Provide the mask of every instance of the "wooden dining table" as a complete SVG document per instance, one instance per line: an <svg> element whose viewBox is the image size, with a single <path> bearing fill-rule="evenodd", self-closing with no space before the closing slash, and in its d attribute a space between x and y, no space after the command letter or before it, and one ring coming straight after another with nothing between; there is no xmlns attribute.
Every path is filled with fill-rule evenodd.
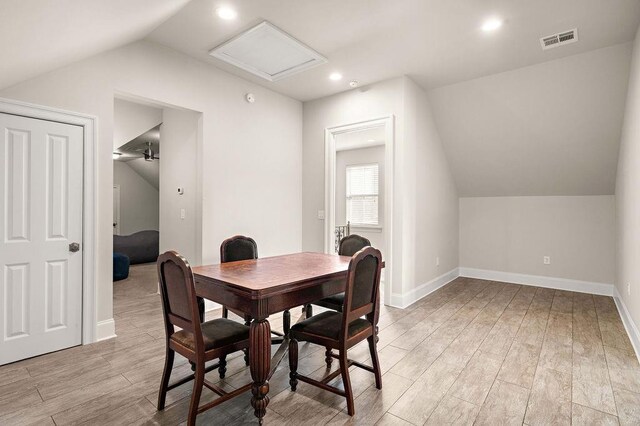
<svg viewBox="0 0 640 426"><path fill-rule="evenodd" d="M320 253L305 252L279 256L202 266L193 268L197 295L215 302L251 317L250 332L249 363L252 381L252 394L251 403L255 414L261 425L269 402L269 379L286 354L288 339L287 335L272 359L271 352L271 327L268 319L269 315L305 305L331 295L345 291L347 271L351 257Z"/></svg>

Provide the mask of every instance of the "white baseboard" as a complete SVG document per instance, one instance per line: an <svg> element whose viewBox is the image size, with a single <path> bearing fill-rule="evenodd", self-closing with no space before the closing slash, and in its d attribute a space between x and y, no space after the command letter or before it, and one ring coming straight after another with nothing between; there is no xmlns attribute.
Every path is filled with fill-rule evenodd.
<svg viewBox="0 0 640 426"><path fill-rule="evenodd" d="M438 277L411 290L405 294L392 293L391 298L391 305L394 307L405 308L452 281L459 276L459 268L455 268Z"/></svg>
<svg viewBox="0 0 640 426"><path fill-rule="evenodd" d="M109 339L116 337L115 330L115 322L113 318L97 322L96 333L96 342Z"/></svg>
<svg viewBox="0 0 640 426"><path fill-rule="evenodd" d="M616 287L614 287L614 293L613 297L620 316L622 320L628 335L629 336L635 351L637 357L640 361L640 332L638 328L632 318L623 300Z"/></svg>
<svg viewBox="0 0 640 426"><path fill-rule="evenodd" d="M459 275L465 277L497 281L542 287L563 290L601 295L609 296L613 296L614 287L613 284L593 282L552 277L505 272L464 267L459 267Z"/></svg>

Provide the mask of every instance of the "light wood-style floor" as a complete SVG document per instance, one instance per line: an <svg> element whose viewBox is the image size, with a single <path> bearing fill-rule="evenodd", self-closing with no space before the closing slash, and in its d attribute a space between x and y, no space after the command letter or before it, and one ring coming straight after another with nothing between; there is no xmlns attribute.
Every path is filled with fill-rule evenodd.
<svg viewBox="0 0 640 426"><path fill-rule="evenodd" d="M459 278L407 309L382 308L379 352L384 373L382 392L375 389L372 375L355 367L351 369L357 413L352 419L346 413L344 399L300 382L297 393L288 389L288 367L285 361L270 382L270 402L265 424L278 425L285 424L308 425L331 424L385 425L500 424L555 425L640 424L640 367L611 298L496 282ZM130 279L114 284L114 309L118 338L91 345L78 347L0 367L0 425L29 424L45 425L82 424L149 424L178 425L185 421L191 387L189 383L169 393L166 411L157 413L155 406L164 353L164 339L159 297L156 293L154 264L132 267ZM255 423L248 393L199 416L198 424L230 425ZM302 344L299 371L319 378L326 373L323 348ZM230 389L248 382L250 376L239 355L229 361L227 377L221 384ZM361 345L349 352L352 359L368 361L367 348ZM187 373L190 367L182 361L174 370L175 378ZM205 389L203 402L215 397ZM281 326L280 318L273 318L273 327ZM217 382L217 371L207 377Z"/></svg>

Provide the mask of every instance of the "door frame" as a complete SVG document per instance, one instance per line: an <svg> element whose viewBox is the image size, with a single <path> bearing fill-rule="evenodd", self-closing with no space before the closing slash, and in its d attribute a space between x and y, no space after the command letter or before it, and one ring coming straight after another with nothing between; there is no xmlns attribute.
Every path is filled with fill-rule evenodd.
<svg viewBox="0 0 640 426"><path fill-rule="evenodd" d="M391 305L391 283L393 263L393 210L394 200L393 195L394 173L394 151L395 143L394 116L391 115L373 119L325 128L325 210L324 247L325 253L334 253L335 205L336 155L336 135L385 126L385 180L384 184L385 192L384 219L385 252L384 285L384 304Z"/></svg>
<svg viewBox="0 0 640 426"><path fill-rule="evenodd" d="M97 249L96 231L97 217L97 197L98 191L96 171L97 153L95 146L97 139L98 117L69 111L0 97L0 112L9 114L79 126L83 128L83 211L82 272L82 344L89 344L98 340L97 320L96 285L98 279L95 265Z"/></svg>

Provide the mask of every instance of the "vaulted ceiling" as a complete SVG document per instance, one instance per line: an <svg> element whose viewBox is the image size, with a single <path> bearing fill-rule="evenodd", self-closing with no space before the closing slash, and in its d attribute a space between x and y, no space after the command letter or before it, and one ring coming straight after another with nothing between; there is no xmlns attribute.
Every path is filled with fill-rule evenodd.
<svg viewBox="0 0 640 426"><path fill-rule="evenodd" d="M636 0L546 0L525 1L503 0L404 0L400 1L378 0L194 0L149 35L150 40L166 45L285 94L304 101L347 90L351 78L367 84L402 75L409 75L423 87L429 89L530 65L632 40L640 19L640 2ZM264 20L268 20L328 58L329 62L300 74L272 83L226 64L208 55L208 50ZM579 42L565 47L542 51L538 38L576 27L579 31ZM239 14L236 20L224 21L215 16L214 9L224 4L232 6ZM505 21L499 32L487 33L481 31L482 21L496 15ZM344 79L338 82L330 81L327 76L334 71L342 72Z"/></svg>
<svg viewBox="0 0 640 426"><path fill-rule="evenodd" d="M0 5L0 58L0 89L87 57L143 38L156 27L183 7L190 0L3 0Z"/></svg>
<svg viewBox="0 0 640 426"><path fill-rule="evenodd" d="M87 57L140 39L159 43L276 91L303 101L349 90L348 82L353 79L363 85L406 74L429 92L437 123L461 196L507 195L561 195L612 194L630 59L630 45L640 22L640 0L547 0L525 1L501 0L348 0L7 0L0 10L0 89ZM328 58L328 63L276 82L269 82L208 56L208 50L266 19ZM577 27L580 41L563 47L542 51L538 38ZM505 20L502 29L484 34L480 28L484 20L495 16ZM214 14L216 7L231 5L238 13L237 20L223 21ZM345 77L339 81L329 81L329 73L338 71Z"/></svg>
<svg viewBox="0 0 640 426"><path fill-rule="evenodd" d="M362 85L407 74L425 88L430 89L632 40L640 19L640 2L636 0L547 0L525 1L501 0L474 1L464 0L348 0L55 0L8 0L2 2L0 17L0 67L0 88L109 49L146 37L297 99L310 100L349 89L348 82L355 78ZM271 83L208 56L210 49L264 20L270 21L328 58L328 63L298 75ZM579 42L562 48L542 51L539 44L540 37L575 27L579 29ZM492 15L504 19L504 27L488 35L480 30L483 21ZM231 5L238 13L237 19L229 21L220 20L213 11L221 5ZM337 83L327 79L332 70L341 72L345 78Z"/></svg>

